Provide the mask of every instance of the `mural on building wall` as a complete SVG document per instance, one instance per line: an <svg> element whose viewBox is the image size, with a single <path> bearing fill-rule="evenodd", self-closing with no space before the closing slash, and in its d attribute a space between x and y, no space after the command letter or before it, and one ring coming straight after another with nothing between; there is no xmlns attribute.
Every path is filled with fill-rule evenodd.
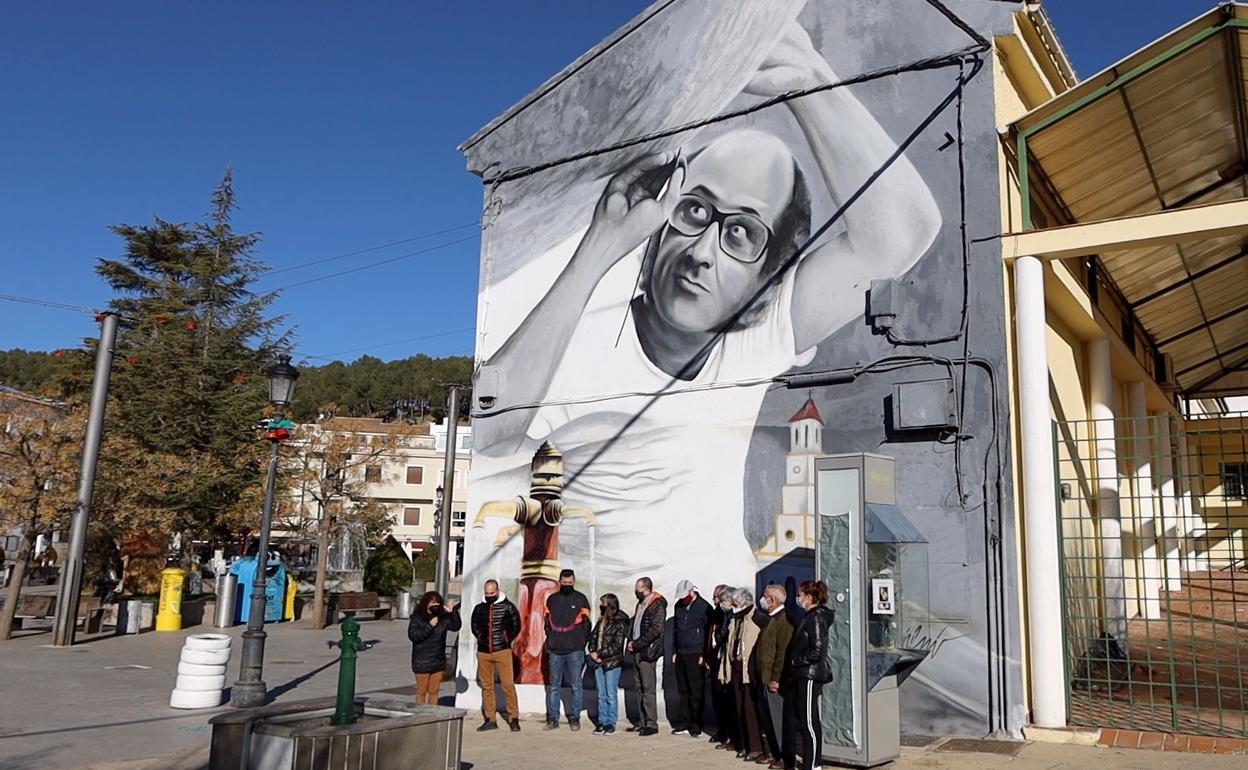
<svg viewBox="0 0 1248 770"><path fill-rule="evenodd" d="M959 70L907 73L908 83L874 80L862 87L831 87L843 78L967 45L965 34L936 15L915 22L924 29L891 37L896 6L931 8L920 0L775 1L746 4L657 3L627 28L466 145L470 164L487 178L474 411L474 446L465 586L471 600L487 577L518 582L527 628L520 647L521 681L540 682L541 608L562 566L575 569L582 592L631 594L633 581L644 574L669 595L683 578L707 588L722 583L751 587L813 571L813 458L831 452L874 451L897 456L900 477L922 478L919 489L898 492L932 514L912 516L948 569L968 567L965 506L949 505L953 457L929 440L890 449L882 402L895 376L806 392L786 391L776 380L787 373L863 365L893 350L864 320L872 280L907 281L912 309L895 311L918 326L956 324L962 286L957 148L944 154L959 126L951 109L905 151L900 144L956 84ZM943 652L924 665L939 702L919 721L982 721L989 695L953 692L969 665L986 667L985 621L951 613L955 627L908 632L940 639ZM991 323L1003 316L998 252L984 293L965 298L979 319ZM985 387L967 399L977 438L991 440L999 426L988 422L990 398ZM995 184L990 83L977 130ZM994 189L974 216L996 229ZM656 139L599 152L615 143L656 132ZM762 102L813 88L810 94L751 110ZM975 351L1004 359L999 339ZM969 640L957 661L947 649ZM698 120L695 129L662 131Z"/></svg>

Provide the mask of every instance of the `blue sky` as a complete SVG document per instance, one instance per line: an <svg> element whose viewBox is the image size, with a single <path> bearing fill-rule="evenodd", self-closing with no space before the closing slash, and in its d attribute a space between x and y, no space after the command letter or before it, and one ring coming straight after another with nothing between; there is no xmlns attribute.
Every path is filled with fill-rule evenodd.
<svg viewBox="0 0 1248 770"><path fill-rule="evenodd" d="M120 252L109 224L199 218L227 162L233 165L239 204L236 227L264 232L259 255L275 270L471 223L480 213L481 184L466 169L456 144L648 4L642 0L548 0L445 3L380 0L359 4L316 2L85 2L9 3L0 19L0 148L0 292L93 307L105 304L109 291L93 274L95 259ZM467 238L464 242L374 268L289 288L276 305L297 329L298 354L354 358L365 352L388 359L424 352L434 355L471 352L475 309L478 244L469 228L267 277L261 287L283 286ZM1050 0L1047 5L1063 43L1082 76L1090 74L1212 6L1213 0L1134 0L1128 13L1111 0ZM0 348L65 348L96 331L86 314L0 301Z"/></svg>

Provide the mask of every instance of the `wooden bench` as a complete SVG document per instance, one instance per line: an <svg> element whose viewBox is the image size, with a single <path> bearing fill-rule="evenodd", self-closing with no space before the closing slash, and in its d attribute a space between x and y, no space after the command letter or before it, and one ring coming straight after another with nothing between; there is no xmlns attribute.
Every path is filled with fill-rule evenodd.
<svg viewBox="0 0 1248 770"><path fill-rule="evenodd" d="M383 604L376 592L356 592L336 595L334 605L337 620L341 620L348 616L353 616L360 612L367 612L372 613L372 619L390 619L391 608Z"/></svg>

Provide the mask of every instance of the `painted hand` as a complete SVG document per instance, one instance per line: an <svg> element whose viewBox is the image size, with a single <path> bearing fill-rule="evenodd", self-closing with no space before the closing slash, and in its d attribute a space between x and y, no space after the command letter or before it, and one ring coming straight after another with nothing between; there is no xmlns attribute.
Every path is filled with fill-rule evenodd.
<svg viewBox="0 0 1248 770"><path fill-rule="evenodd" d="M783 36L764 60L758 71L745 89L747 93L768 98L788 92L806 89L835 82L836 76L829 64L815 48L807 32L794 20L787 27Z"/></svg>
<svg viewBox="0 0 1248 770"><path fill-rule="evenodd" d="M685 167L678 151L644 156L614 175L607 184L595 209L589 230L578 253L578 258L589 258L596 267L605 271L639 245L662 226L679 196L685 177ZM582 255L586 245L591 246L590 253Z"/></svg>

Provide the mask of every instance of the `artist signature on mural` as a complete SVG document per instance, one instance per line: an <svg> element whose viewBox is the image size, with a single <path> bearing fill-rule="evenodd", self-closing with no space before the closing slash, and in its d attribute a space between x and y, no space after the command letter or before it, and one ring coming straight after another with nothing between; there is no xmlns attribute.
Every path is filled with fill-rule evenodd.
<svg viewBox="0 0 1248 770"><path fill-rule="evenodd" d="M949 625L941 625L938 631L933 632L932 627L919 624L910 628L904 633L899 646L905 649L914 650L922 650L928 652L928 658L934 659L945 642L960 638L951 634Z"/></svg>

